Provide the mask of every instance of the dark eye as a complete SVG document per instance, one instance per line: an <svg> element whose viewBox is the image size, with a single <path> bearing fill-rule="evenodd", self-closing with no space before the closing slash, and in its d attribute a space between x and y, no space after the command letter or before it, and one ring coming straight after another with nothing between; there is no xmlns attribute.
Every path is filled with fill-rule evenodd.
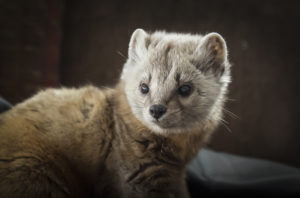
<svg viewBox="0 0 300 198"><path fill-rule="evenodd" d="M147 94L149 92L149 88L147 84L143 83L142 83L140 87L141 91L143 94Z"/></svg>
<svg viewBox="0 0 300 198"><path fill-rule="evenodd" d="M189 85L183 85L178 88L178 92L181 96L186 97L190 95L192 90L191 86Z"/></svg>

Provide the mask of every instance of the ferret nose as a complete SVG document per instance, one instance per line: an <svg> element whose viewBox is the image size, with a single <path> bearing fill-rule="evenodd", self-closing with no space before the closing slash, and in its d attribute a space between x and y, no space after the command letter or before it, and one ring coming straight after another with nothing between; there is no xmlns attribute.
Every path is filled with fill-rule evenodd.
<svg viewBox="0 0 300 198"><path fill-rule="evenodd" d="M156 105L152 105L150 108L150 113L155 119L159 119L167 110L167 108L165 106L161 105L154 104Z"/></svg>

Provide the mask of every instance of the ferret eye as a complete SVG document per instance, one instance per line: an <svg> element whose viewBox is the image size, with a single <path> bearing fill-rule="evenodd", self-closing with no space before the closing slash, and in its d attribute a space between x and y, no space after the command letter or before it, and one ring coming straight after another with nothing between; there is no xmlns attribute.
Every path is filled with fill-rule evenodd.
<svg viewBox="0 0 300 198"><path fill-rule="evenodd" d="M147 94L149 92L149 88L147 84L143 83L142 83L140 87L140 89L143 94Z"/></svg>
<svg viewBox="0 0 300 198"><path fill-rule="evenodd" d="M183 85L179 87L178 90L178 94L184 97L186 97L190 95L192 90L191 86L189 85Z"/></svg>

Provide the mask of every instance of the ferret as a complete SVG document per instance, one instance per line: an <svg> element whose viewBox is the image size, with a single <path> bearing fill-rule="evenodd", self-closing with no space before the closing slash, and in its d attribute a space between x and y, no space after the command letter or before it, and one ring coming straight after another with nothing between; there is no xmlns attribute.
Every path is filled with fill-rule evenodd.
<svg viewBox="0 0 300 198"><path fill-rule="evenodd" d="M169 198L189 198L185 180L186 166L196 155L199 150L207 141L222 118L222 111L226 98L228 86L230 82L230 65L225 40L217 33L210 33L205 35L172 33L161 31L150 33L138 28L131 36L128 52L128 57L121 74L120 80L114 88L98 88L94 86L87 86L80 88L51 88L41 91L32 97L16 105L10 110L0 115L0 197L11 198L79 198L88 197Z"/></svg>

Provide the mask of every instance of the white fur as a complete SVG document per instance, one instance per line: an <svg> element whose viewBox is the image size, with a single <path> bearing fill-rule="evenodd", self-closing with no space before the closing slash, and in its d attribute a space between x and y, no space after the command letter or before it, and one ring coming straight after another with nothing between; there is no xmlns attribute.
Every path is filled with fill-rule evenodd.
<svg viewBox="0 0 300 198"><path fill-rule="evenodd" d="M227 58L228 54L226 45L224 39L218 33L211 33L205 36L188 34L168 33L160 31L149 34L138 28L132 35L129 46L128 59L124 66L121 77L125 84L125 91L129 104L134 115L143 123L155 132L160 133L180 133L203 127L207 122L212 120L217 122L221 119L223 105L226 99L227 88L231 80L230 73L230 65ZM149 113L149 107L154 104L160 104L165 105L168 109L166 113L160 118L157 124ZM178 95L176 91L180 85L176 81L176 75L180 74L179 83L191 83L194 89L193 93L188 97L184 98ZM139 87L142 82L148 84L150 89L149 94L142 94ZM216 64L210 66L212 56L216 56ZM220 49L216 55L212 54L212 49ZM221 74L221 67L224 67L224 72ZM215 67L211 70L209 67Z"/></svg>

